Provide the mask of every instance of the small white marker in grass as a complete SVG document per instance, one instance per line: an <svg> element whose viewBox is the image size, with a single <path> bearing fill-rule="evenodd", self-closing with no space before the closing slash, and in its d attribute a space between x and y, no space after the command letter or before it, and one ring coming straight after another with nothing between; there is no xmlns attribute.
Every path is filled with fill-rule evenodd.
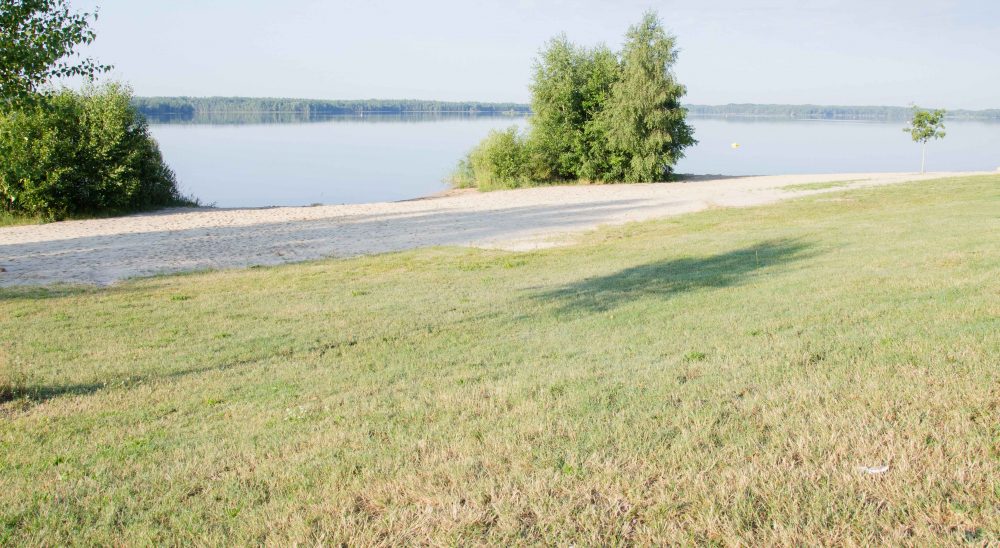
<svg viewBox="0 0 1000 548"><path fill-rule="evenodd" d="M867 467L862 466L858 467L858 471L865 474L872 475L878 475L886 473L889 469L889 465L881 465L883 466Z"/></svg>

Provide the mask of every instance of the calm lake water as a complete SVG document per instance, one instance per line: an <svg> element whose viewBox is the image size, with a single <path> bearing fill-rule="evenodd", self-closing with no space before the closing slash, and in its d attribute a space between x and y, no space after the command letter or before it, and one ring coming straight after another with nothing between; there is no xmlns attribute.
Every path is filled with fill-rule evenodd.
<svg viewBox="0 0 1000 548"><path fill-rule="evenodd" d="M527 124L524 117L417 116L329 118L321 121L270 123L153 123L151 128L169 165L175 170L183 192L220 207L356 203L401 200L429 195L449 188L444 181L462 156L492 129ZM736 175L879 171L918 171L921 151L902 131L903 123L824 121L774 121L691 118L699 144L689 149L677 168L678 173ZM946 139L929 144L927 170L940 171L994 170L1000 167L1000 123L948 121ZM736 151L730 145L735 142L741 145Z"/></svg>

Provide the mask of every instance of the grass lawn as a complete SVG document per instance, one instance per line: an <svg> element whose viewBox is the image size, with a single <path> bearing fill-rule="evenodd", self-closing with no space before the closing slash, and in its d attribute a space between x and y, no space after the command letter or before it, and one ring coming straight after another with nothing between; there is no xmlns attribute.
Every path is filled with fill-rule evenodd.
<svg viewBox="0 0 1000 548"><path fill-rule="evenodd" d="M741 544L995 544L1000 542L1000 175L822 194L767 207L717 210L597 231L571 247L525 253L446 248L265 268L144 279L104 288L0 289L0 362L9 388L0 409L0 544L336 544L644 544L654 542ZM858 467L883 467L885 473L865 474Z"/></svg>
<svg viewBox="0 0 1000 548"><path fill-rule="evenodd" d="M0 211L0 227L50 223L54 221L54 219L38 214L39 215L17 214ZM110 215L72 215L63 220L81 220L97 218L105 218Z"/></svg>
<svg viewBox="0 0 1000 548"><path fill-rule="evenodd" d="M50 223L55 221L53 218L38 214L33 215L29 214L18 214L0 211L0 227ZM106 218L112 215L86 215L81 214L77 215L70 215L60 220L82 220L98 218Z"/></svg>
<svg viewBox="0 0 1000 548"><path fill-rule="evenodd" d="M55 221L53 217L40 214L25 214L0 211L0 227L4 227L26 225L51 223ZM144 211L135 211L137 212L125 213L71 214L59 219L60 220L79 220L100 219L141 213ZM160 209L175 207L198 207L202 205L196 200L183 199L174 206L169 206Z"/></svg>

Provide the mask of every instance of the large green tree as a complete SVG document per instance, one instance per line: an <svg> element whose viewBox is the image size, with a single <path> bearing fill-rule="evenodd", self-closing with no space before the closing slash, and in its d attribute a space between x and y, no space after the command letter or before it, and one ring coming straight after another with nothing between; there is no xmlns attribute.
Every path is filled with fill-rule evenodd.
<svg viewBox="0 0 1000 548"><path fill-rule="evenodd" d="M657 16L651 12L647 12L640 23L629 29L622 53L622 77L615 84L601 118L608 139L610 170L605 173L605 179L629 182L648 182L665 180L678 160L682 158L684 149L696 143L691 126L686 123L686 110L681 107L680 100L686 93L686 88L678 83L672 71L677 55L674 37L666 32Z"/></svg>
<svg viewBox="0 0 1000 548"><path fill-rule="evenodd" d="M25 106L36 101L40 89L54 78L76 76L91 77L110 68L73 52L78 45L91 43L96 36L89 23L96 18L96 14L73 12L67 0L0 0L0 107L5 108Z"/></svg>

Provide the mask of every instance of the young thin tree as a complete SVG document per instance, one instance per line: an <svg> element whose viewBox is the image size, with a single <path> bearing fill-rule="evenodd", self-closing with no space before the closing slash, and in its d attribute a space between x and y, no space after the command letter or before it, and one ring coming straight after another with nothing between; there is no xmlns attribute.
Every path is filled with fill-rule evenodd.
<svg viewBox="0 0 1000 548"><path fill-rule="evenodd" d="M692 128L685 123L686 110L679 104L687 89L677 82L671 70L677 58L674 37L666 32L655 13L647 12L640 23L629 29L622 54L622 78L615 83L602 117L611 150L611 169L602 179L630 182L646 182L666 180L676 162L683 157L683 149L696 143Z"/></svg>
<svg viewBox="0 0 1000 548"><path fill-rule="evenodd" d="M96 35L89 25L96 18L96 14L71 12L68 0L0 0L0 110L29 105L37 101L40 88L55 78L74 76L93 77L97 74L109 70L109 66L101 65L89 58L69 59L78 45L91 43Z"/></svg>
<svg viewBox="0 0 1000 548"><path fill-rule="evenodd" d="M944 122L944 118L946 111L942 109L932 111L922 110L915 106L913 108L913 116L909 126L903 129L904 132L910 133L912 140L921 144L921 174L925 173L926 146L929 141L933 139L941 139L946 136Z"/></svg>

